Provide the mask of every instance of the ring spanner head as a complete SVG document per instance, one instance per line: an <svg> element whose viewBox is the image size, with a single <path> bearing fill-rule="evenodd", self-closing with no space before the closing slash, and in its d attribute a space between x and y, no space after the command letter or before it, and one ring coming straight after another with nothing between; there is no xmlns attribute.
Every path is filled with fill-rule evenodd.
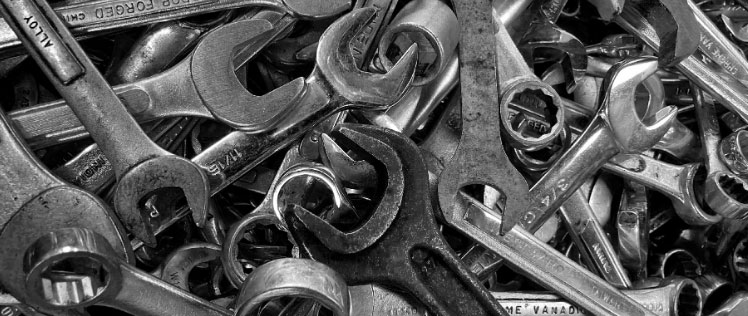
<svg viewBox="0 0 748 316"><path fill-rule="evenodd" d="M343 129L337 132L339 141L347 143L352 146L356 146L377 160L384 170L380 172L382 181L386 181L381 199L376 208L366 220L354 230L347 232L342 232L316 215L300 207L295 208L296 214L301 222L328 248L336 252L349 254L358 252L370 246L382 237L398 213L403 197L404 176L403 165L396 153L388 144L381 140L372 137L353 129Z"/></svg>
<svg viewBox="0 0 748 316"><path fill-rule="evenodd" d="M653 57L628 59L614 65L609 71L602 85L600 111L614 135L619 148L624 153L637 153L648 149L655 145L669 129L673 118L677 115L676 109L671 106L663 108L653 115L642 118L643 114L639 114L636 107L632 106L635 102L635 95L636 87L648 77L656 72L658 66L657 59Z"/></svg>

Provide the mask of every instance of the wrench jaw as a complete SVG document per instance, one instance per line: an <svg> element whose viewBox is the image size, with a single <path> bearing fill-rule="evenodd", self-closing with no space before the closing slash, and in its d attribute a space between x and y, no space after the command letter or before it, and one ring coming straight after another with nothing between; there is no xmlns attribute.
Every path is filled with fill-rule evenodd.
<svg viewBox="0 0 748 316"><path fill-rule="evenodd" d="M373 19L378 11L374 8L368 7L367 8L357 9L339 19L324 32L320 39L316 55L317 65L314 72L324 78L327 84L333 90L348 102L363 106L367 109L385 109L400 99L408 88L414 77L417 61L417 50L415 44L411 45L394 66L386 74L378 74L366 72L359 69L350 48L350 44L367 26Z"/></svg>
<svg viewBox="0 0 748 316"><path fill-rule="evenodd" d="M149 221L149 213L139 204L159 189L170 188L180 188L192 213L193 220L198 227L202 227L207 217L207 211L210 194L208 179L203 170L190 161L182 157L169 155L149 159L137 165L126 172L117 183L114 198L115 210L127 229L137 238L149 245L156 245L155 235Z"/></svg>
<svg viewBox="0 0 748 316"><path fill-rule="evenodd" d="M208 33L195 49L190 59L190 64L192 71L192 81L201 99L217 120L237 129L248 132L260 132L271 128L277 124L300 98L305 90L304 80L300 77L262 96L253 95L243 87L236 75L233 60L236 48L245 45L252 45L254 52L247 52L251 55L255 55L263 47L254 43L261 37L271 30L273 26L268 20L254 19L235 22L218 28ZM225 43L240 43L230 48Z"/></svg>
<svg viewBox="0 0 748 316"><path fill-rule="evenodd" d="M293 211L298 220L304 225L328 248L338 253L349 254L360 252L372 245L383 236L394 220L403 202L405 181L404 176L405 172L403 164L395 151L384 142L353 127L343 126L337 132L345 141L356 145L380 162L384 167L387 181L382 199L366 221L351 232L342 232L310 212L298 206L294 207Z"/></svg>
<svg viewBox="0 0 748 316"><path fill-rule="evenodd" d="M122 276L118 267L118 263L111 259L117 257L112 247L104 237L88 229L73 227L69 227L50 232L38 238L26 251L24 255L25 286L31 302L38 305L51 310L80 308L93 305L105 298L115 296L122 284Z"/></svg>
<svg viewBox="0 0 748 316"><path fill-rule="evenodd" d="M603 83L603 91L601 92L602 102L600 109L607 124L613 133L621 151L625 153L637 153L651 148L666 134L677 114L676 107L668 106L645 118L641 118L634 107L636 87L657 71L657 59L650 57L637 58L625 60L613 66L609 71Z"/></svg>

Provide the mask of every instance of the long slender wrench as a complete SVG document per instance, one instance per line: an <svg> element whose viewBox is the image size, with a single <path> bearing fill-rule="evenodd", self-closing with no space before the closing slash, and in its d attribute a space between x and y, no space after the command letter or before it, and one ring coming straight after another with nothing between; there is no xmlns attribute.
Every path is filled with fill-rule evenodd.
<svg viewBox="0 0 748 316"><path fill-rule="evenodd" d="M161 188L181 188L197 225L201 227L207 218L208 179L200 168L189 160L172 154L156 145L140 128L135 120L128 113L117 96L58 17L45 1L2 1L2 13L21 38L30 53L58 91L70 104L73 110L91 133L94 139L111 162L118 179L114 201L115 209L127 228L140 239L148 243L155 244L155 236L147 223L148 217L141 208L141 200ZM36 34L44 34L47 38L38 39Z"/></svg>
<svg viewBox="0 0 748 316"><path fill-rule="evenodd" d="M257 6L273 8L287 12L291 15L310 19L328 18L340 14L351 7L351 0L314 1L304 0L155 0L130 1L122 0L112 1L100 0L58 5L55 10L58 16L64 20L74 34L88 37L98 32L119 30L124 28L140 26L197 15L250 6ZM7 19L0 22L0 55L10 55L19 53L21 43L7 23Z"/></svg>

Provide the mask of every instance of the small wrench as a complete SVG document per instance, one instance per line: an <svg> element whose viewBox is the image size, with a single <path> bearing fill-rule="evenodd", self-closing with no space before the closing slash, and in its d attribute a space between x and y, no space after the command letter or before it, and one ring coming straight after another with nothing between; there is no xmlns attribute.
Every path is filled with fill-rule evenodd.
<svg viewBox="0 0 748 316"><path fill-rule="evenodd" d="M111 162L118 180L114 198L115 211L128 229L140 239L149 244L155 244L155 236L147 223L148 217L142 210L141 201L161 188L181 188L197 225L201 227L207 218L208 179L199 167L185 158L171 154L151 141L128 113L117 96L46 1L4 1L1 12L21 38L31 55L58 91L70 104L77 117L82 121ZM48 41L37 41L35 35L37 26L49 36ZM31 20L38 23L32 27Z"/></svg>
<svg viewBox="0 0 748 316"><path fill-rule="evenodd" d="M707 174L704 185L704 200L711 209L724 217L734 219L743 219L748 217L748 183L730 171L722 162L719 157L718 148L720 140L719 124L714 104L706 101L700 88L692 84L691 87L696 115L698 120L705 166Z"/></svg>

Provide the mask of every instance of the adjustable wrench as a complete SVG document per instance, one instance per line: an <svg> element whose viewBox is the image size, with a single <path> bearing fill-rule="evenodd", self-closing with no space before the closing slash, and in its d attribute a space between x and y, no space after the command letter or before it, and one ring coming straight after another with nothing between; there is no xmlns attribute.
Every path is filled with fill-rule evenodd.
<svg viewBox="0 0 748 316"><path fill-rule="evenodd" d="M704 98L701 90L693 84L691 88L701 136L702 149L704 153L704 163L707 172L704 187L704 200L711 209L724 217L734 219L743 219L748 217L748 183L744 180L731 172L722 162L719 158L718 149L720 138L719 125L714 104L707 102Z"/></svg>
<svg viewBox="0 0 748 316"><path fill-rule="evenodd" d="M292 0L288 1L278 0L180 0L158 1L149 0L135 1L124 1L120 0L112 2L97 0L77 3L70 1L56 6L55 12L70 27L72 32L80 37L88 37L104 31L113 31L160 22L220 11L250 6L268 7L287 12L291 15L308 19L319 19L333 17L343 12L351 7L351 0L318 1ZM5 20L0 22L0 55L18 54L21 43Z"/></svg>
<svg viewBox="0 0 748 316"><path fill-rule="evenodd" d="M0 188L0 210L0 255L5 259L0 261L0 266L3 272L0 276L0 286L23 303L39 307L39 303L29 299L24 290L23 258L19 253L43 233L52 230L68 226L90 227L102 235L111 243L118 246L119 250L113 256L134 262L134 256L129 248L121 225L107 205L99 198L90 193L65 183L50 173L25 145L14 130L4 114L0 110L0 149L4 153L0 158Z"/></svg>
<svg viewBox="0 0 748 316"><path fill-rule="evenodd" d="M137 237L147 243L154 244L155 238L141 203L143 199L163 188L180 188L186 199L196 224L201 227L207 218L208 179L198 166L185 158L173 155L151 141L128 113L117 96L52 9L46 2L25 1L3 3L1 11L7 20L13 21L12 26L21 37L26 47L55 87L70 103L74 112L85 125L111 162L118 180L114 198L115 211L128 229ZM48 35L47 40L37 41L35 33Z"/></svg>
<svg viewBox="0 0 748 316"><path fill-rule="evenodd" d="M635 87L656 70L657 64L655 58L641 58L623 61L612 68L606 79L607 83L604 87L602 102L596 115L576 142L566 151L534 186L530 191L532 199L525 209L507 209L501 230L504 234L517 223L532 232L537 229L579 186L587 178L601 167L609 159L621 152L625 153L638 152L651 148L668 130L677 113L674 107L665 107L649 117L641 118L637 113L633 102Z"/></svg>
<svg viewBox="0 0 748 316"><path fill-rule="evenodd" d="M25 251L24 258L25 281L27 294L51 309L60 311L93 305L109 306L136 315L158 316L166 314L183 315L204 315L227 316L232 315L229 310L213 304L142 271L118 258L112 245L99 234L87 228L69 227L55 230L42 235ZM70 286L59 286L65 282L73 284Z"/></svg>

